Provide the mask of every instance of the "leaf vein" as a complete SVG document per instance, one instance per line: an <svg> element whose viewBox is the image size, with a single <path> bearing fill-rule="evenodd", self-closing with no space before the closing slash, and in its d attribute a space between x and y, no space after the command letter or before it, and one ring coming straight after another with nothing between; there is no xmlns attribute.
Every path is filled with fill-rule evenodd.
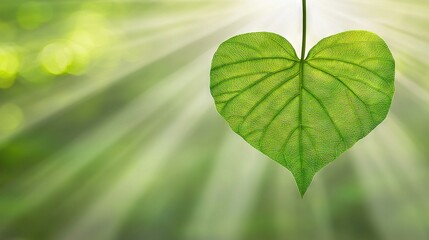
<svg viewBox="0 0 429 240"><path fill-rule="evenodd" d="M321 160L323 159L320 156L320 154L316 147L315 141L314 139L306 128L303 128L303 132L306 132L307 134L308 139L309 139L314 151L315 152L318 159Z"/></svg>
<svg viewBox="0 0 429 240"><path fill-rule="evenodd" d="M368 113L371 119L372 123L375 123L372 113L365 102L365 101L361 100L363 99L357 95L353 89L352 89L339 78L336 76L324 70L314 66L312 64L308 63L307 64L314 69L323 73L331 77L339 82L351 92L364 106Z"/></svg>
<svg viewBox="0 0 429 240"><path fill-rule="evenodd" d="M212 90L222 84L230 81L235 80L239 78L251 76L261 74L268 74L272 72L258 72L256 73L249 73L238 75L221 80L217 83L209 87L212 89Z"/></svg>
<svg viewBox="0 0 429 240"><path fill-rule="evenodd" d="M258 57L260 58L255 58L243 60L240 61L223 64L212 68L211 71L215 71L228 66L235 65L243 63L254 62L265 60L289 60L294 62L298 62L298 61L291 59L283 57L262 57L264 58Z"/></svg>
<svg viewBox="0 0 429 240"><path fill-rule="evenodd" d="M251 45L241 42L229 41L227 41L222 44L227 44L234 45L234 44L243 46L244 47L248 48L255 51L256 52L262 56L262 55L261 51L257 48Z"/></svg>
<svg viewBox="0 0 429 240"><path fill-rule="evenodd" d="M286 84L287 83L292 80L299 75L299 70L298 73L295 74L287 78L286 79L275 86L266 94L252 107L244 117L243 121L238 128L240 132L241 130L242 125L246 122L247 119L257 107L261 105L263 101L264 101L276 91Z"/></svg>
<svg viewBox="0 0 429 240"><path fill-rule="evenodd" d="M266 75L262 78L250 85L245 88L239 93L233 97L229 100L228 101L224 107L223 111L222 109L222 114L223 114L226 107L231 101L253 87L262 82L265 80L269 79L270 77L275 76L275 75L288 70L292 68L296 65L296 63L290 67L281 70L276 72L271 73Z"/></svg>
<svg viewBox="0 0 429 240"><path fill-rule="evenodd" d="M329 113L326 107L319 98L312 93L307 88L303 87L303 91L304 90L311 96L316 100L321 107L323 111L327 114L328 118L334 127L337 133L340 137L342 141L345 145L346 147L348 146L346 142L345 143L345 139L335 122Z"/></svg>
<svg viewBox="0 0 429 240"><path fill-rule="evenodd" d="M287 165L287 161L285 156L287 144L288 144L290 140L293 135L299 128L299 126L298 126L294 128L289 134L285 140L285 141L282 146L281 149L282 152L285 165Z"/></svg>
<svg viewBox="0 0 429 240"><path fill-rule="evenodd" d="M329 45L325 48L324 48L313 54L311 55L314 57L322 52L323 52L331 48L334 48L342 46L357 44L372 43L383 43L379 41L354 41L356 42L342 43L338 43L330 45Z"/></svg>
<svg viewBox="0 0 429 240"><path fill-rule="evenodd" d="M284 45L283 45L278 42L273 38L268 37L270 38L269 39L275 43L288 53L289 56L293 58L297 58L295 59L290 59L290 60L299 62L298 61L300 60L296 59L299 57L297 57L295 52L294 51L295 56L291 55L291 52L290 54L289 49L285 48Z"/></svg>
<svg viewBox="0 0 429 240"><path fill-rule="evenodd" d="M298 99L296 98L300 95L298 94L297 94L291 98L287 101L286 102L282 107L273 117L269 122L269 124L265 127L262 135L259 141L258 145L262 148L261 143L265 137L267 133L269 128L273 123L275 120L284 110L285 109L291 104L294 99Z"/></svg>
<svg viewBox="0 0 429 240"><path fill-rule="evenodd" d="M381 76L376 72L370 69L360 65L356 63L346 61L337 59L325 58L313 58L307 61L317 60L322 61L334 61L343 63L347 64L352 65L365 70L373 74L378 77L391 86L390 82L388 80Z"/></svg>

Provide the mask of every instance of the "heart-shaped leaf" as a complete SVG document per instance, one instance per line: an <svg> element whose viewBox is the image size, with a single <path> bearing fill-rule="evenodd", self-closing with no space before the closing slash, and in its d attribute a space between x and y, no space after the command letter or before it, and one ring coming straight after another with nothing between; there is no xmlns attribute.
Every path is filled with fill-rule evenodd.
<svg viewBox="0 0 429 240"><path fill-rule="evenodd" d="M384 120L389 110L394 92L395 61L386 43L375 34L364 31L348 31L324 39L311 49L306 60L300 60L290 43L282 37L274 33L262 32L245 34L234 37L221 44L212 61L210 89L218 111L226 120L232 129L254 147L291 171L295 178L300 192L304 195L316 172L332 161L366 135Z"/></svg>

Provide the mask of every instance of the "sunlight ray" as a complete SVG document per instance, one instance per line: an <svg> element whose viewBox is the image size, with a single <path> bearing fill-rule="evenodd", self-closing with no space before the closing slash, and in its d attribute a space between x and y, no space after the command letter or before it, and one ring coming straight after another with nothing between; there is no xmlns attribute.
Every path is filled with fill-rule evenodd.
<svg viewBox="0 0 429 240"><path fill-rule="evenodd" d="M417 153L412 144L403 144L407 137L395 124L394 118L389 118L385 125L390 125L389 129L396 136L392 138L390 133L385 130L378 130L374 136L359 144L362 151L353 151L352 153L357 159L354 164L360 176L360 179L368 194L369 202L374 219L379 229L383 235L383 239L401 238L426 239L429 237L428 232L423 230L429 226L421 220L429 212L428 204L419 200L427 198L426 194L423 198L415 197L425 193L426 186L421 185L422 180L418 173L418 169L409 169L420 165L416 162L418 158ZM406 174L412 171L414 176L408 174L408 184L397 178L398 174ZM400 148L386 147L386 141L401 147ZM401 219L405 217L408 219L413 219L413 224L403 222ZM402 228L395 228L397 223L401 223ZM409 186L415 189L410 192ZM395 213L390 210L395 208ZM400 139L401 142L394 142Z"/></svg>
<svg viewBox="0 0 429 240"><path fill-rule="evenodd" d="M247 214L256 203L250 199L255 199L258 189L258 181L260 185L266 165L266 160L262 159L260 154L246 149L246 143L242 143L238 144L237 139L229 136L223 145L218 151L217 162L203 192L198 204L195 209L189 222L185 235L186 238L201 238L209 234L215 234L224 239L240 239L240 234L244 225ZM240 32L254 31L258 31L259 28L263 29L280 27L282 16L276 13L280 9L272 8L273 13L258 21L258 25L250 24L244 27ZM244 148L240 151L234 151L240 155L236 155L241 159L245 159L246 163L240 163L245 167L240 168L235 165L241 162L230 161L232 157L227 157L227 155L235 156L231 148L238 148L236 147ZM223 181L234 181L234 183L220 184L218 179L223 179ZM217 212L218 208L222 208L224 212ZM228 174L227 169L236 174ZM219 200L218 196L223 196ZM230 178L234 176L234 180Z"/></svg>
<svg viewBox="0 0 429 240"><path fill-rule="evenodd" d="M429 47L429 0L308 0L307 51L323 38L336 33L356 29L364 29L378 34L385 39L395 58L396 65L395 94L390 112L386 120L316 177L305 197L301 198L291 173L282 166L255 150L233 132L216 111L210 92L210 64L216 48L224 41L235 35L250 32L274 32L288 39L299 54L302 39L301 0L92 0L84 1L6 0L0 6L0 116L0 150L0 239L97 239L104 240L127 239L219 239L223 240L274 239L406 239L429 240L429 195L426 184L429 180L428 148L429 91L427 51ZM10 71L16 75L11 86L2 85L5 61L11 57L18 59ZM7 123L13 130L5 131Z"/></svg>
<svg viewBox="0 0 429 240"><path fill-rule="evenodd" d="M199 59L207 59L209 53L205 53L199 58L192 62L182 69L163 80L147 92L143 93L140 98L135 100L124 109L116 113L115 117L104 123L97 128L83 136L79 137L76 143L69 146L50 159L47 160L45 164L32 171L30 176L26 176L21 182L13 184L20 189L23 189L29 197L24 198L22 200L31 199L31 203L25 204L26 208L21 210L24 213L29 211L32 207L36 206L42 202L56 189L60 188L63 183L74 175L78 170L83 168L90 163L90 161L123 136L137 127L144 121L151 117L155 112L167 105L186 88L191 89L191 85L200 84L193 80L202 74L195 72L193 68L195 62L202 61ZM83 149L85 149L94 142L98 142L97 147L90 150L85 151L85 155L81 154ZM71 161L76 158L76 153L80 153L79 161ZM39 187L34 188L34 182L40 182ZM177 83L171 84L172 80ZM107 132L109 137L105 137ZM158 101L153 102L154 98ZM145 109L142 115L142 109Z"/></svg>
<svg viewBox="0 0 429 240"><path fill-rule="evenodd" d="M174 52L190 44L198 39L205 37L220 29L232 24L236 23L237 20L245 16L245 14L222 20L225 21L214 28L206 29L194 34L194 38L185 38L180 41L174 41L175 43L166 47L155 53L149 58L144 58L132 64L124 64L120 67L118 66L121 71L112 73L99 73L89 74L85 77L88 79L93 79L89 82L87 81L84 87L80 84L75 84L71 83L67 88L61 87L65 90L58 91L50 96L35 102L31 97L21 101L14 101L18 104L23 107L26 117L31 120L27 121L23 127L18 131L4 136L0 136L0 145L5 143L16 135L26 131L46 119L67 107L80 101L85 98L98 93L116 82L121 80L131 73L165 57Z"/></svg>
<svg viewBox="0 0 429 240"><path fill-rule="evenodd" d="M215 167L210 175L198 204L195 208L186 231L186 238L196 239L203 238L207 235L211 235L216 234L219 238L226 239L239 239L240 227L244 222L247 213L252 207L254 203L251 199L255 199L258 189L257 185L263 175L266 164L255 151L248 151L248 146L237 137L233 136L229 133L223 144L219 149Z"/></svg>
<svg viewBox="0 0 429 240"><path fill-rule="evenodd" d="M58 239L83 239L87 238L88 234L93 235L92 229L102 223L106 227L106 231L100 232L98 237L104 239L109 239L114 236L128 209L136 200L137 196L149 188L154 180L161 175L161 170L167 166L169 160L174 152L180 145L181 141L193 125L192 122L198 121L208 109L203 107L208 99L203 94L199 94L193 102L177 119L164 129L163 133L156 137L151 144L135 154L135 160L133 164L129 164L123 172L121 178L116 181L113 186L109 187L108 191L94 200L88 212L79 217L65 232L59 234ZM116 207L112 213L112 205L116 205L119 200L121 203L121 207Z"/></svg>

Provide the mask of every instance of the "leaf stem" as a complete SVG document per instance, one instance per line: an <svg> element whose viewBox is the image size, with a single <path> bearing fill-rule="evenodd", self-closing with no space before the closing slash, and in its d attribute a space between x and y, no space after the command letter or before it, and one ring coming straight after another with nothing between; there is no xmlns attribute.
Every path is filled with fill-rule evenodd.
<svg viewBox="0 0 429 240"><path fill-rule="evenodd" d="M307 28L306 23L306 0L302 0L302 6L303 18L302 23L303 21L302 38L302 44L301 57L301 61L304 61L306 48L306 32Z"/></svg>
<svg viewBox="0 0 429 240"><path fill-rule="evenodd" d="M303 197L308 185L305 181L304 173L305 175L303 164L303 116L302 112L303 98L302 93L303 95L303 87L304 71L306 40L306 0L302 0L303 14L303 29L302 46L300 64L299 87L299 106L298 110L299 118L298 135L299 133L299 149L300 163L301 179L297 181L300 192L302 197Z"/></svg>

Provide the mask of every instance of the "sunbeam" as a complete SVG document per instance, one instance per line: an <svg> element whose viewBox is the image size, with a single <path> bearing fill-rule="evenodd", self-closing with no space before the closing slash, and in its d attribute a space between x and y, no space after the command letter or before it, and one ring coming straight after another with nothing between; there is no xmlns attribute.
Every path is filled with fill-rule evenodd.
<svg viewBox="0 0 429 240"><path fill-rule="evenodd" d="M297 239L402 239L429 240L429 195L426 184L429 179L429 89L427 56L429 49L429 2L425 0L307 0L308 9L307 52L324 37L340 32L355 29L372 31L383 37L394 55L396 64L395 94L391 110L385 122L317 175L304 198L297 192L292 173L253 148L233 132L217 113L209 90L211 57L222 42L238 34L261 31L275 32L287 38L298 52L301 47L301 0L247 0L225 1L203 0L92 0L88 1L4 0L0 5L0 239L107 239L218 239L222 240Z"/></svg>

